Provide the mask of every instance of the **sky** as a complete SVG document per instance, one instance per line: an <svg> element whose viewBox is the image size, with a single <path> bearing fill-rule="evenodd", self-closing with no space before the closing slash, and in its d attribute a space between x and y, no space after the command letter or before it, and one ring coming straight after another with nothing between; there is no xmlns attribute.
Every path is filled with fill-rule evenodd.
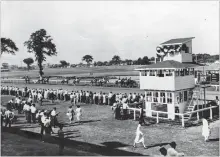
<svg viewBox="0 0 220 157"><path fill-rule="evenodd" d="M15 65L24 65L23 60L28 57L34 57L34 54L28 53L23 43L29 39L31 33L43 28L54 40L58 52L57 56L51 57L47 57L46 63L57 64L61 59L74 64L81 62L83 56L88 54L93 56L94 61L109 61L114 55L118 55L123 59L137 59L144 56L152 57L156 55L156 47L161 43L174 38L195 37L193 40L193 53L200 53L219 54L219 1L1 1L1 37L11 38L16 44L19 49L16 55L4 54L1 57L1 62L6 62Z"/></svg>

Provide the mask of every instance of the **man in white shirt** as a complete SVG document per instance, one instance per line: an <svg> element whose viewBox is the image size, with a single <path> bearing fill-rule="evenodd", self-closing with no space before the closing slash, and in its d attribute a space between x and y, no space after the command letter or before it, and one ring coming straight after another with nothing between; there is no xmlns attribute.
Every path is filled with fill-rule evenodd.
<svg viewBox="0 0 220 157"><path fill-rule="evenodd" d="M35 104L32 104L30 108L31 112L32 120L35 125L36 122L36 110L37 110L35 106Z"/></svg>
<svg viewBox="0 0 220 157"><path fill-rule="evenodd" d="M89 92L87 90L86 95L86 104L90 103L89 102Z"/></svg>
<svg viewBox="0 0 220 157"><path fill-rule="evenodd" d="M132 97L133 98L132 101L135 102L136 100L136 93L134 93Z"/></svg>
<svg viewBox="0 0 220 157"><path fill-rule="evenodd" d="M74 103L74 98L73 91L70 95L70 99L72 106Z"/></svg>
<svg viewBox="0 0 220 157"><path fill-rule="evenodd" d="M6 117L5 122L5 126L6 128L9 123L9 129L11 126L11 124L14 117L14 113L8 109L5 111L5 119Z"/></svg>
<svg viewBox="0 0 220 157"><path fill-rule="evenodd" d="M22 111L21 104L22 102L20 97L18 97L16 102L17 104L18 115L19 114L21 114L21 109Z"/></svg>
<svg viewBox="0 0 220 157"><path fill-rule="evenodd" d="M42 94L39 92L38 95L38 99L40 103L41 107L42 106L42 102L43 98Z"/></svg>
<svg viewBox="0 0 220 157"><path fill-rule="evenodd" d="M58 113L56 113L56 108L55 106L51 112L51 123L53 124L51 124L55 129L55 127L57 123L57 117L56 117Z"/></svg>
<svg viewBox="0 0 220 157"><path fill-rule="evenodd" d="M41 128L41 132L40 133L42 137L42 141L43 139L43 134L45 129L44 125L46 122L46 114L45 111L41 117L41 124L40 122Z"/></svg>
<svg viewBox="0 0 220 157"><path fill-rule="evenodd" d="M124 96L124 98L122 100L123 116L124 121L126 118L127 120L127 112L128 106L127 101L128 103L126 96Z"/></svg>
<svg viewBox="0 0 220 157"><path fill-rule="evenodd" d="M23 108L23 110L25 114L26 119L27 121L27 110L29 106L25 100L25 102Z"/></svg>
<svg viewBox="0 0 220 157"><path fill-rule="evenodd" d="M111 91L108 96L108 105L111 105L112 104L111 99L113 95Z"/></svg>

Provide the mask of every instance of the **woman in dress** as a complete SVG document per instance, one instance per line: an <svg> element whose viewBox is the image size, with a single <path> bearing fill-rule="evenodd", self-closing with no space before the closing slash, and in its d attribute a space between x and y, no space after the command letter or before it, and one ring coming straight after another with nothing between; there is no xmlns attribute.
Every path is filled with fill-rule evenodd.
<svg viewBox="0 0 220 157"><path fill-rule="evenodd" d="M74 111L71 105L68 109L66 116L67 114L69 121L70 125L71 124L73 120L74 115Z"/></svg>
<svg viewBox="0 0 220 157"><path fill-rule="evenodd" d="M79 105L77 105L76 112L76 119L78 123L79 125L80 123L80 119L82 114L82 110Z"/></svg>
<svg viewBox="0 0 220 157"><path fill-rule="evenodd" d="M210 129L208 123L208 121L207 120L203 118L202 120L203 124L202 131L202 136L204 136L205 140L205 142L209 140L208 139L210 135Z"/></svg>
<svg viewBox="0 0 220 157"><path fill-rule="evenodd" d="M134 142L133 147L136 147L137 142L138 143L142 143L145 149L146 148L147 148L144 143L144 135L140 129L141 128L141 124L139 122L136 132L136 136Z"/></svg>

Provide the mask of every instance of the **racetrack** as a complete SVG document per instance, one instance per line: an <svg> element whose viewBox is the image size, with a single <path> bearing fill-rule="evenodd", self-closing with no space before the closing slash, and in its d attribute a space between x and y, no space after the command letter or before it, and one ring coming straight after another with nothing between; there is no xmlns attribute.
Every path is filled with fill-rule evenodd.
<svg viewBox="0 0 220 157"><path fill-rule="evenodd" d="M111 66L93 67L84 67L66 68L45 68L44 71L44 75L47 76L90 76L91 72L93 75L91 76L134 76L138 77L139 76L139 72L134 70L135 69L142 66L138 65L140 66L131 65L133 66ZM24 76L27 75L32 78L40 77L39 76L39 71L37 70L32 70L28 71L17 71L3 72L1 73L1 77L15 78L19 78Z"/></svg>

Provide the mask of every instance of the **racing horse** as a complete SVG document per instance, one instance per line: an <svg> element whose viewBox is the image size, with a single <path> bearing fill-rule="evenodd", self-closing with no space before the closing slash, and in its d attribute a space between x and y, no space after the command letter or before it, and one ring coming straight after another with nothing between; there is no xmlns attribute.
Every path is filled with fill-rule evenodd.
<svg viewBox="0 0 220 157"><path fill-rule="evenodd" d="M65 82L68 86L70 78L66 77L60 82L63 84L65 84Z"/></svg>
<svg viewBox="0 0 220 157"><path fill-rule="evenodd" d="M36 83L49 84L49 82L50 76L48 76L46 77L39 78L36 82L33 83L37 84Z"/></svg>
<svg viewBox="0 0 220 157"><path fill-rule="evenodd" d="M76 77L76 78L73 79L73 85L76 86L74 85L79 84L81 79Z"/></svg>
<svg viewBox="0 0 220 157"><path fill-rule="evenodd" d="M27 76L22 77L25 79L25 83L27 84L28 82L30 85L30 80L29 76L25 75Z"/></svg>
<svg viewBox="0 0 220 157"><path fill-rule="evenodd" d="M106 77L104 77L101 79L95 78L90 81L92 82L90 82L92 86L95 84L95 86L101 86L106 85L109 81L110 80Z"/></svg>
<svg viewBox="0 0 220 157"><path fill-rule="evenodd" d="M136 86L137 86L137 84L135 80L131 80L131 78L127 79L128 78L124 78L120 79L119 77L119 79L115 81L115 85L119 87L127 87L132 88Z"/></svg>

